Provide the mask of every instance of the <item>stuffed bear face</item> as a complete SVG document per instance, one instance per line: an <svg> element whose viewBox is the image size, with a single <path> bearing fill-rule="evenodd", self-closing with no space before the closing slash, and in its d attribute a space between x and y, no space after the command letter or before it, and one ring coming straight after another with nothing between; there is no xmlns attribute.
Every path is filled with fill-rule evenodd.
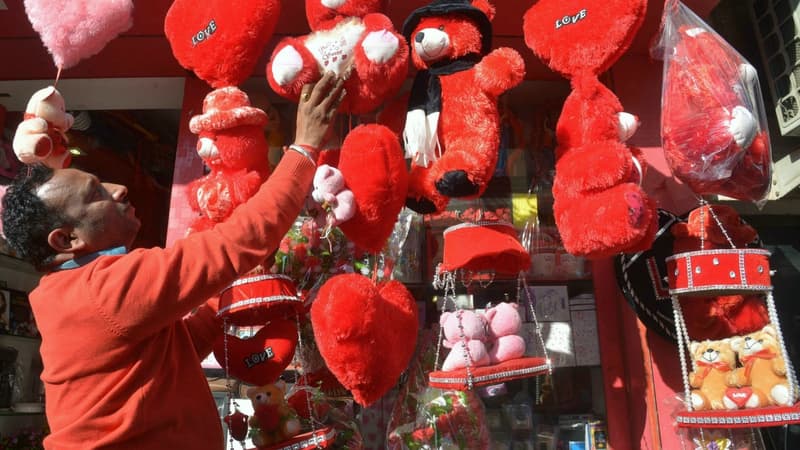
<svg viewBox="0 0 800 450"><path fill-rule="evenodd" d="M315 31L324 26L326 22L334 21L346 17L363 17L368 14L381 12L384 7L384 0L307 0L305 1L307 19L311 29Z"/></svg>
<svg viewBox="0 0 800 450"><path fill-rule="evenodd" d="M704 365L713 365L721 363L725 364L729 367L734 368L736 360L736 354L731 345L730 339L722 339L724 340L713 341L709 340L700 342L692 342L690 345L690 351L695 361Z"/></svg>
<svg viewBox="0 0 800 450"><path fill-rule="evenodd" d="M45 120L56 129L60 131L66 131L72 126L74 119L72 115L66 113L64 97L53 87L49 86L38 91L30 98L26 108L26 113Z"/></svg>
<svg viewBox="0 0 800 450"><path fill-rule="evenodd" d="M197 145L197 151L208 167L212 169L254 169L268 166L266 150L267 146L266 139L260 127L250 126L241 126L223 130L200 133Z"/></svg>
<svg viewBox="0 0 800 450"><path fill-rule="evenodd" d="M413 47L412 58L415 66L420 69L425 69L437 62L445 60L453 60L472 53L479 54L482 46L482 38L478 26L466 16L459 14L453 14L448 16L426 17L421 20L411 35Z"/></svg>
<svg viewBox="0 0 800 450"><path fill-rule="evenodd" d="M483 341L488 338L487 323L483 316L472 311L465 310L458 312L443 312L440 318L440 324L443 328L445 339L452 343L464 340L479 340ZM463 329L463 340L462 337L462 327Z"/></svg>
<svg viewBox="0 0 800 450"><path fill-rule="evenodd" d="M747 357L762 352L770 352L778 355L779 344L777 338L777 332L773 325L766 325L763 329L747 335L743 337L736 337L731 339L731 348L735 351L742 357Z"/></svg>
<svg viewBox="0 0 800 450"><path fill-rule="evenodd" d="M247 397L249 398L256 409L260 406L275 405L279 405L285 403L284 394L285 396L285 384L281 379L277 383L261 386L249 388L246 392Z"/></svg>

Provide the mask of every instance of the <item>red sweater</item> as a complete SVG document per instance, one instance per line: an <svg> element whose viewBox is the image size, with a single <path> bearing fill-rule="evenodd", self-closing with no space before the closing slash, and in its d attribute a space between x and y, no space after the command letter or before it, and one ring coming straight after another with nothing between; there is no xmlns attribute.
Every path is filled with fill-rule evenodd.
<svg viewBox="0 0 800 450"><path fill-rule="evenodd" d="M45 448L58 450L111 448L116 449L222 449L224 445L220 418L199 362L208 352L222 328L209 305L203 305L196 314L184 320L184 316L208 300L236 278L262 262L274 250L299 213L313 177L314 165L296 152L287 152L271 177L248 203L237 209L228 220L209 231L197 233L176 242L171 248L138 249L126 255L102 256L81 267L47 274L29 297L42 338L41 349L47 416L52 433L45 441Z"/></svg>

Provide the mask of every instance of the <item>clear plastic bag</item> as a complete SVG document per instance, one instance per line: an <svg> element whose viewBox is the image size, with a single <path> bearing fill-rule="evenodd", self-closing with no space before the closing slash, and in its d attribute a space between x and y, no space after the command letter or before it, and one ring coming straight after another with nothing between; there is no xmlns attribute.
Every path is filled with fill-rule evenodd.
<svg viewBox="0 0 800 450"><path fill-rule="evenodd" d="M718 194L763 205L769 192L771 176L771 152L766 116L756 70L729 44L688 8L677 0L667 0L661 26L660 40L651 50L653 56L663 60L662 116L661 123L662 143L666 158L674 175L699 195Z"/></svg>

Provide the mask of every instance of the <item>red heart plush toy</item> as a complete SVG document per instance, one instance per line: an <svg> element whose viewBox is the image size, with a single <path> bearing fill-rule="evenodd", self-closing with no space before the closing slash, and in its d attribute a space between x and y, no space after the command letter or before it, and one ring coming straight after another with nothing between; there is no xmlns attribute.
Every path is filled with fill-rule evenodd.
<svg viewBox="0 0 800 450"><path fill-rule="evenodd" d="M333 276L321 288L311 308L311 317L315 338L321 354L330 370L345 388L349 389L358 403L366 407L375 402L391 388L408 365L416 345L418 323L416 305L413 297L401 282L391 281L377 286L369 279L357 273Z"/></svg>
<svg viewBox="0 0 800 450"><path fill-rule="evenodd" d="M222 336L214 343L213 352L216 359L228 372L233 377L250 384L259 386L275 382L292 360L298 339L296 323L293 319L273 319L253 336L244 340L233 335Z"/></svg>
<svg viewBox="0 0 800 450"><path fill-rule="evenodd" d="M646 0L539 0L524 15L524 33L526 44L553 69L570 78L573 90L566 101L557 125L556 174L553 189L555 219L566 250L571 254L595 258L607 257L622 252L635 252L649 248L653 241L657 225L655 206L640 186L643 176L642 162L624 142L635 132L638 122L634 116L624 113L617 97L597 79L598 75L609 68L627 49L644 19Z"/></svg>
<svg viewBox="0 0 800 450"><path fill-rule="evenodd" d="M192 0L175 0L167 13L165 21L165 33L169 41L174 55L181 65L215 88L238 85L251 75L261 53L271 37L279 15L280 7L280 0L249 0L237 2L234 8L227 0L210 0L199 2Z"/></svg>

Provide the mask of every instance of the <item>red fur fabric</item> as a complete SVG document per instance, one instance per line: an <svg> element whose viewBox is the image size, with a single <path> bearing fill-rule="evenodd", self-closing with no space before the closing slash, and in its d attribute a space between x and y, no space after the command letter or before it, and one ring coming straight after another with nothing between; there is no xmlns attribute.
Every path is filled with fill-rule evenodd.
<svg viewBox="0 0 800 450"><path fill-rule="evenodd" d="M380 13L383 8L383 0L345 0L341 5L329 8L323 5L321 0L306 0L306 14L312 32L306 36L284 38L276 46L266 70L267 81L276 93L294 101L298 101L303 85L317 81L325 71L332 71L339 75L351 71L344 87L347 93L339 109L343 112L358 114L370 112L379 106L385 99L398 91L407 75L408 48L404 38L396 32L389 18Z"/></svg>
<svg viewBox="0 0 800 450"><path fill-rule="evenodd" d="M717 340L736 335L740 336L762 329L769 321L768 313L762 295L730 295L723 296L680 298L681 306L689 334L695 340ZM680 222L672 226L671 231L675 238L673 246L675 254L706 249L731 249L731 244L725 234L729 236L735 248L746 248L758 239L756 230L742 220L733 208L721 204L694 209L690 214L686 222ZM724 228L724 234L709 211L711 207Z"/></svg>
<svg viewBox="0 0 800 450"><path fill-rule="evenodd" d="M415 17L419 22L406 22L414 27L403 31L412 44L412 59L418 70L427 72L433 67L473 58L477 61L473 66L464 70L438 75L441 86L441 109L436 130L425 124L426 116L424 111L414 119L414 110L409 111L404 132L407 156L412 158L407 205L418 212L427 213L444 210L451 197L477 197L484 192L493 174L497 161L499 142L499 118L497 102L499 95L521 83L525 73L524 60L514 49L498 48L487 54L490 30L489 22L495 13L493 7L483 0L471 4L485 15L485 21L479 21L472 15L455 12ZM436 145L417 145L419 141L432 142ZM428 86L421 85L414 88L424 91ZM426 134L427 138L415 138Z"/></svg>
<svg viewBox="0 0 800 450"><path fill-rule="evenodd" d="M404 204L408 183L408 176L402 150L395 134L385 126L371 124L357 127L348 134L343 143L339 156L338 167L345 179L347 186L353 193L357 207L356 215L338 226L351 241L360 247L372 252L380 252L393 230L398 215Z"/></svg>
<svg viewBox="0 0 800 450"><path fill-rule="evenodd" d="M280 0L245 0L237 2L234 8L228 0L210 0L199 2L192 0L175 0L166 15L164 28L174 55L181 65L215 88L240 84L253 73L254 68L264 48L269 41L280 13Z"/></svg>
<svg viewBox="0 0 800 450"><path fill-rule="evenodd" d="M570 253L591 258L604 258L623 252L634 252L647 249L652 245L657 227L657 216L654 203L641 188L643 173L642 160L624 142L635 130L619 116L624 112L618 98L598 80L597 75L606 70L626 51L644 19L646 4L645 0L539 0L524 15L524 33L526 44L553 69L570 78L573 90L567 99L557 125L556 174L553 188L555 220L566 249Z"/></svg>
<svg viewBox="0 0 800 450"><path fill-rule="evenodd" d="M211 170L207 175L190 183L188 200L191 208L200 213L200 217L190 226L189 233L209 228L227 218L235 208L252 197L269 175L268 146L262 130L267 121L266 113L257 108L251 107L247 95L235 87L227 87L210 92L204 101L203 114L193 117L190 123L191 131L199 135L197 149L205 164Z"/></svg>
<svg viewBox="0 0 800 450"><path fill-rule="evenodd" d="M368 406L376 401L395 385L400 375L407 366L415 349L418 328L417 309L414 299L402 283L391 281L377 286L366 277L356 274L334 276L322 286L311 308L311 318L316 342L327 366L343 386L352 392L355 400L363 406Z"/></svg>
<svg viewBox="0 0 800 450"><path fill-rule="evenodd" d="M675 31L673 46L667 52L667 68L663 94L662 133L665 154L674 174L697 194L720 194L747 201L758 201L766 197L769 190L771 160L769 140L765 124L759 124L758 106L761 100L755 69L719 36L703 26L684 25Z"/></svg>

